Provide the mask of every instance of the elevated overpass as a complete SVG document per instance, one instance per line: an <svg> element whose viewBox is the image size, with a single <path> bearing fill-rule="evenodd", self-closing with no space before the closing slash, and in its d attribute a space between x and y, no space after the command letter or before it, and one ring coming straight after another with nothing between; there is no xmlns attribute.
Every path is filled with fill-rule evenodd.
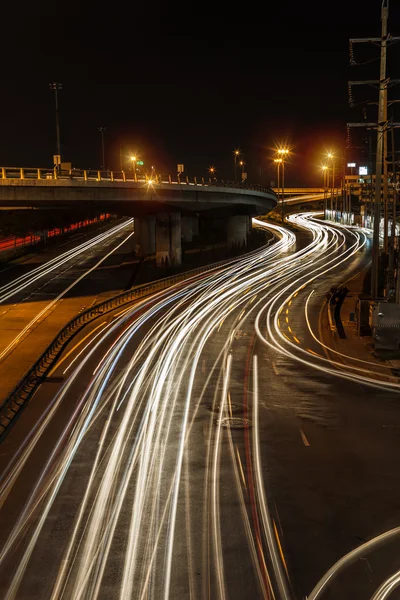
<svg viewBox="0 0 400 600"><path fill-rule="evenodd" d="M135 217L135 248L138 255L156 254L157 262L160 266L166 263L179 265L181 261L181 238L190 242L198 230L199 217L209 221L210 226L218 219L225 232L228 244L246 244L247 235L251 228L251 217L266 214L277 205L278 197L272 189L246 184L226 184L212 180L164 177L156 174L152 179L145 177L140 179L133 173L107 171L73 170L59 172L53 169L2 167L0 171L0 209L72 209L76 206L86 205L104 211Z"/></svg>
<svg viewBox="0 0 400 600"><path fill-rule="evenodd" d="M58 173L52 169L34 169L2 167L0 171L0 205L1 209L30 208L68 208L82 202L95 204L102 208L123 210L126 215L135 216L177 209L191 212L196 211L217 213L223 216L228 216L237 210L244 214L255 216L265 214L277 204L277 195L272 189L248 184L224 184L220 182L183 178L176 178L156 176L152 179L148 178L138 178L124 172L75 170Z"/></svg>

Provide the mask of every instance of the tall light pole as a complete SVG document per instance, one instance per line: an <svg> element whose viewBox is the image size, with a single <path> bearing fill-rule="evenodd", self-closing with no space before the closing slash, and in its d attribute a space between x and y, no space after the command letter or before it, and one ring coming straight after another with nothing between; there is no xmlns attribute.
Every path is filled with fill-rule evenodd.
<svg viewBox="0 0 400 600"><path fill-rule="evenodd" d="M331 192L331 198L330 203L331 219L332 217L333 207L334 193L335 187L334 189L335 181L335 156L333 152L328 152L326 156L332 163L332 171Z"/></svg>
<svg viewBox="0 0 400 600"><path fill-rule="evenodd" d="M326 219L327 203L327 188L329 185L329 169L327 165L322 165L321 170L322 168L323 176L324 196L324 219Z"/></svg>
<svg viewBox="0 0 400 600"><path fill-rule="evenodd" d="M208 170L210 176L209 177L210 184L215 178L215 174L216 170L214 166L210 166Z"/></svg>
<svg viewBox="0 0 400 600"><path fill-rule="evenodd" d="M242 159L239 163L239 164L241 168L242 177L242 181L243 183L244 166L245 164L243 160Z"/></svg>
<svg viewBox="0 0 400 600"><path fill-rule="evenodd" d="M98 130L101 134L102 152L102 161L101 170L105 170L105 154L104 137L104 133L106 130L106 128L104 127L99 127Z"/></svg>
<svg viewBox="0 0 400 600"><path fill-rule="evenodd" d="M284 221L284 176L285 158L287 158L290 152L288 148L282 147L284 148L278 148L277 152L278 156L278 160L281 159L282 171L282 180L281 184L282 190L282 224Z"/></svg>
<svg viewBox="0 0 400 600"><path fill-rule="evenodd" d="M278 196L278 200L279 202L280 188L280 168L282 164L283 166L283 159L281 158L275 158L274 161L277 166L277 182ZM283 221L283 213L284 209L283 202L283 193L281 199L282 219L282 223Z"/></svg>
<svg viewBox="0 0 400 600"><path fill-rule="evenodd" d="M49 88L54 91L55 95L55 100L56 122L56 130L57 150L57 154L59 163L57 166L59 167L61 163L60 136L59 118L58 97L58 91L64 87L61 83L54 82L49 84Z"/></svg>
<svg viewBox="0 0 400 600"><path fill-rule="evenodd" d="M135 156L131 156L132 165L132 169L134 174L134 178L136 181L136 167L137 157Z"/></svg>
<svg viewBox="0 0 400 600"><path fill-rule="evenodd" d="M235 184L237 180L237 159L240 154L240 150L236 149L235 149L233 153L234 155L234 180Z"/></svg>

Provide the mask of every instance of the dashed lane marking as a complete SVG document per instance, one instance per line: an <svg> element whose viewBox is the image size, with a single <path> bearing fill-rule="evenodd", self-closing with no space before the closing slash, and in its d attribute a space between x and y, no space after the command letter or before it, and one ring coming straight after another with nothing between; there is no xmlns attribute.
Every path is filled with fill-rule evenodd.
<svg viewBox="0 0 400 600"><path fill-rule="evenodd" d="M302 429L300 429L300 433L302 438L302 440L305 446L308 447L310 446L310 444L305 434Z"/></svg>

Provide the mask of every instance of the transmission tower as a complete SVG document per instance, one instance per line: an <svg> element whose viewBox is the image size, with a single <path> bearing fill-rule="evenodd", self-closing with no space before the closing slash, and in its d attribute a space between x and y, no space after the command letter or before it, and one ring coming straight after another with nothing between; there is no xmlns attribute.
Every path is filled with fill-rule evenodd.
<svg viewBox="0 0 400 600"><path fill-rule="evenodd" d="M388 88L396 84L400 83L400 79L391 79L386 76L387 54L387 49L390 44L400 41L400 37L392 37L387 31L387 27L389 8L389 0L383 0L381 8L381 38L356 38L350 39L350 65L356 65L353 44L367 43L380 44L380 67L379 80L348 81L349 103L351 107L355 106L352 90L353 86L360 85L367 85L375 87L379 90L377 105L378 109L377 122L348 123L348 127L366 127L377 131L376 146L375 179L373 217L373 237L371 283L371 295L373 299L377 299L379 295L380 240L381 199L383 195L384 213L384 252L388 254L388 185L387 154L387 133L389 128L400 127L400 123L388 122L387 112L388 104Z"/></svg>

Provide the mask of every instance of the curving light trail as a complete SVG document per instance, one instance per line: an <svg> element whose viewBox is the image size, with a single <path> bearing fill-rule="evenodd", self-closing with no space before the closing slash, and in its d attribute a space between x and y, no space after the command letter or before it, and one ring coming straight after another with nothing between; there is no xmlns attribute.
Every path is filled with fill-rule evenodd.
<svg viewBox="0 0 400 600"><path fill-rule="evenodd" d="M5 302L18 293L26 289L32 284L48 274L64 265L68 265L72 259L76 258L85 252L108 240L128 227L132 225L134 219L130 218L106 231L83 243L61 254L41 265L18 277L6 284L0 286L0 304Z"/></svg>
<svg viewBox="0 0 400 600"><path fill-rule="evenodd" d="M292 341L281 322L289 303L301 302L311 341L320 343L311 326L309 308L313 298L305 288L339 267L349 266L366 244L366 232L333 226L317 219L318 214L302 213L290 218L310 234L311 242L303 248L295 250L296 236L285 228L253 219L254 226L267 228L276 238L277 242L221 266L205 275L194 277L127 308L101 327L79 352L62 371L70 375L34 429L22 443L0 485L3 509L49 428L54 429L60 407L70 402L71 408L43 465L38 470L36 481L10 530L0 553L0 570L8 569L8 584L3 597L12 600L28 588L37 555L49 537L51 517L64 506L75 477L82 481L77 508L69 520L67 540L55 553L49 596L52 600L64 598L95 599L103 597L140 600L181 598L227 600L232 592L231 558L240 539L240 554L259 597L288 600L291 594L280 543L270 515L260 449L262 436L258 423L258 357L253 348L258 342L296 361L334 376L374 385L378 384L361 370L345 369L343 364L310 353L306 347ZM253 436L234 435L228 425L235 422L231 398L243 366L238 344L242 330L254 326L255 335L248 339L249 370L253 373L243 388L250 393L254 423ZM76 399L74 392L79 381L86 381L84 392ZM398 389L394 383L386 382L387 389ZM205 418L204 406L211 407Z"/></svg>
<svg viewBox="0 0 400 600"><path fill-rule="evenodd" d="M123 223L120 224L73 249L61 255L34 269L28 273L17 278L11 282L0 287L0 304L23 290L52 271L59 268L63 265L69 265L63 272L71 268L70 261L85 252L114 237L133 224L133 219L129 219ZM40 310L0 352L0 362L4 360L32 327L41 320L44 315L54 306L73 288L90 273L100 266L104 261L124 244L134 234L131 231L122 241L103 257L97 261L95 265L85 271ZM61 275L58 273L55 278Z"/></svg>

